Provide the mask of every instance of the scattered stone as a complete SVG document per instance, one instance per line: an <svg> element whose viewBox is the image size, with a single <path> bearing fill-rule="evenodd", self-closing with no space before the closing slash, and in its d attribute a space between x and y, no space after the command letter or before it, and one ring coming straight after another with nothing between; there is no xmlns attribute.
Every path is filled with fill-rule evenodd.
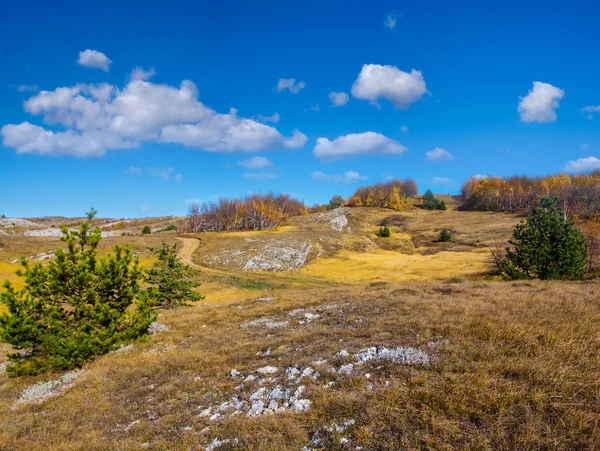
<svg viewBox="0 0 600 451"><path fill-rule="evenodd" d="M132 350L136 347L132 344L127 345L121 344L119 348L115 349L112 353L116 353L128 351Z"/></svg>
<svg viewBox="0 0 600 451"><path fill-rule="evenodd" d="M347 350L342 350L335 354L335 357L349 357L349 354Z"/></svg>
<svg viewBox="0 0 600 451"><path fill-rule="evenodd" d="M256 298L256 301L262 302L266 302L268 303L276 300L276 298L270 297L258 297L260 298Z"/></svg>
<svg viewBox="0 0 600 451"><path fill-rule="evenodd" d="M327 363L327 360L325 359L318 359L320 360L313 361L312 364L316 366L321 366Z"/></svg>
<svg viewBox="0 0 600 451"><path fill-rule="evenodd" d="M353 371L354 367L353 364L349 363L351 364L344 365L339 368L337 372L342 375L350 375Z"/></svg>
<svg viewBox="0 0 600 451"><path fill-rule="evenodd" d="M271 329L286 327L290 324L286 321L277 322L268 317L263 317L240 325L241 328L256 327L260 327L262 326Z"/></svg>
<svg viewBox="0 0 600 451"><path fill-rule="evenodd" d="M215 438L204 448L205 450L206 451L213 451L218 448L222 446L231 442L236 443L239 441L237 439L231 440L233 439L223 439L223 440L216 438Z"/></svg>
<svg viewBox="0 0 600 451"><path fill-rule="evenodd" d="M230 372L229 376L232 377L236 377L240 376L241 373L236 369L232 369Z"/></svg>
<svg viewBox="0 0 600 451"><path fill-rule="evenodd" d="M305 317L308 321L309 322L316 319L320 318L320 315L318 314L305 313Z"/></svg>
<svg viewBox="0 0 600 451"><path fill-rule="evenodd" d="M47 381L41 381L29 387L22 391L18 401L18 403L33 403L42 402L49 398L49 397L59 395L66 389L73 385L73 381L85 373L83 370L79 370L66 373L57 380Z"/></svg>
<svg viewBox="0 0 600 451"><path fill-rule="evenodd" d="M39 226L40 224L26 220L22 218L0 218L0 228L26 227Z"/></svg>
<svg viewBox="0 0 600 451"><path fill-rule="evenodd" d="M162 332L165 332L170 330L169 326L154 321L154 322L149 325L148 328L148 333L151 335Z"/></svg>
<svg viewBox="0 0 600 451"><path fill-rule="evenodd" d="M364 363L373 360L384 360L395 364L418 365L429 365L429 357L427 353L418 349L410 347L398 347L394 349L387 348L382 346L365 348L352 357L359 363Z"/></svg>
<svg viewBox="0 0 600 451"><path fill-rule="evenodd" d="M269 374L274 374L278 372L278 368L273 366L266 366L256 370L256 372L260 373L264 375Z"/></svg>
<svg viewBox="0 0 600 451"><path fill-rule="evenodd" d="M264 410L264 402L260 400L253 402L251 407L247 414L250 417L262 414Z"/></svg>
<svg viewBox="0 0 600 451"><path fill-rule="evenodd" d="M293 310L288 313L289 316L295 316L305 311L305 309L304 308L301 308Z"/></svg>

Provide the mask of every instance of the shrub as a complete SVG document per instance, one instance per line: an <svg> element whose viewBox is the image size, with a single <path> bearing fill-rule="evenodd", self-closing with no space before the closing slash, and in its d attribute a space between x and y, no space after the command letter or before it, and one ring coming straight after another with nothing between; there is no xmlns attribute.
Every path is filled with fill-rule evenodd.
<svg viewBox="0 0 600 451"><path fill-rule="evenodd" d="M526 279L537 278L545 280L552 279L566 279L577 280L583 278L588 261L587 245L583 233L578 229L557 210L557 197L545 197L540 200L540 206L514 229L513 238L510 242L515 248L507 251L506 260L504 267L506 276L512 279Z"/></svg>
<svg viewBox="0 0 600 451"><path fill-rule="evenodd" d="M174 224L170 224L168 225L162 229L160 230L163 231L172 231L177 230L177 226Z"/></svg>
<svg viewBox="0 0 600 451"><path fill-rule="evenodd" d="M145 225L142 229L142 234L151 234L151 230L149 226L147 225Z"/></svg>
<svg viewBox="0 0 600 451"><path fill-rule="evenodd" d="M158 261L154 263L153 267L146 271L146 281L150 284L150 288L144 291L150 305L157 308L171 308L186 305L188 301L198 301L205 298L191 289L200 285L198 283L189 279L196 271L189 266L184 264L177 256L176 251L176 244L170 246L163 243L161 247L157 249L148 248L157 255Z"/></svg>
<svg viewBox="0 0 600 451"><path fill-rule="evenodd" d="M381 229L377 232L377 236L384 238L390 237L391 235L390 229L386 226L384 226L380 228Z"/></svg>
<svg viewBox="0 0 600 451"><path fill-rule="evenodd" d="M4 282L5 292L0 295L0 300L8 309L8 314L0 315L0 341L8 343L17 349L26 349L26 353L9 354L11 365L6 369L9 375L35 374L47 370L63 370L79 367L96 356L106 353L124 342L135 340L145 335L149 324L156 319L156 314L139 294L139 283L142 277L137 261L127 247L115 246L113 253L104 258L97 258L97 247L101 239L100 229L90 232L88 222L84 222L78 231L71 231L64 227L62 241L67 244L67 250L59 249L55 251L56 258L45 265L38 263L31 265L24 257L21 262L24 269L16 273L25 279L25 287L17 292L8 280Z"/></svg>
<svg viewBox="0 0 600 451"><path fill-rule="evenodd" d="M331 210L342 206L343 204L343 198L339 195L334 195L330 200L328 204L327 209Z"/></svg>
<svg viewBox="0 0 600 451"><path fill-rule="evenodd" d="M490 256L488 260L488 264L489 270L491 275L499 275L503 273L505 269L506 255L506 249L500 246L491 246L490 249Z"/></svg>
<svg viewBox="0 0 600 451"><path fill-rule="evenodd" d="M444 201L436 199L434 195L431 190L427 190L425 194L422 197L422 205L424 209L431 210L446 210L446 205Z"/></svg>
<svg viewBox="0 0 600 451"><path fill-rule="evenodd" d="M92 221L92 219L96 216L98 212L97 211L94 207L91 207L89 211L85 214L88 220L88 221Z"/></svg>
<svg viewBox="0 0 600 451"><path fill-rule="evenodd" d="M451 234L448 230L444 228L439 232L438 241L441 242L450 242L452 238L451 239Z"/></svg>

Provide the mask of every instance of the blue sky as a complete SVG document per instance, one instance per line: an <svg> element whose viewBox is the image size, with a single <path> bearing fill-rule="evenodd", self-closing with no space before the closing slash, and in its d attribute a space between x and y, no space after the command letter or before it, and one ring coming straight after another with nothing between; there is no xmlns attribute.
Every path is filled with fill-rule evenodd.
<svg viewBox="0 0 600 451"><path fill-rule="evenodd" d="M69 1L3 5L0 21L0 141L0 212L10 216L79 215L94 205L102 216L126 217L185 213L190 199L205 200L262 191L288 192L310 204L327 201L333 194L349 195L359 186L395 177L416 179L420 191L456 192L470 175L535 175L600 168L600 93L596 87L600 65L597 20L600 7L594 3L488 2L304 1L300 3L260 1L224 1L220 2L108 1L96 5Z"/></svg>

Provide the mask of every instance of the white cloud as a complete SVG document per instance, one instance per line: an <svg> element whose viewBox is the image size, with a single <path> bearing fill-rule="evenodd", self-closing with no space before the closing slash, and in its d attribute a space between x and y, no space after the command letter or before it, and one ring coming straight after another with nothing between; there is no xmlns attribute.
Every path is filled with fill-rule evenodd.
<svg viewBox="0 0 600 451"><path fill-rule="evenodd" d="M321 112L320 111L320 106L317 104L315 104L305 109L305 111Z"/></svg>
<svg viewBox="0 0 600 451"><path fill-rule="evenodd" d="M397 20L395 16L392 14L387 14L384 19L384 26L391 30L395 28L397 24Z"/></svg>
<svg viewBox="0 0 600 451"><path fill-rule="evenodd" d="M589 147L589 145L585 143L581 145L581 149L583 150L587 150Z"/></svg>
<svg viewBox="0 0 600 451"><path fill-rule="evenodd" d="M401 125L400 130L400 131L404 133L408 132L409 129L408 126L405 125Z"/></svg>
<svg viewBox="0 0 600 451"><path fill-rule="evenodd" d="M600 105L596 106L587 106L583 108L582 107L582 112L595 113L596 113L600 112Z"/></svg>
<svg viewBox="0 0 600 451"><path fill-rule="evenodd" d="M20 85L16 87L16 91L21 93L28 92L35 92L39 89L37 85L33 84L34 85Z"/></svg>
<svg viewBox="0 0 600 451"><path fill-rule="evenodd" d="M253 173L245 173L242 175L244 178L256 180L272 180L277 178L279 176L275 173L271 172L257 172Z"/></svg>
<svg viewBox="0 0 600 451"><path fill-rule="evenodd" d="M318 181L322 181L338 183L355 183L361 181L367 180L369 177L361 175L354 171L348 171L341 175L337 175L327 174L321 171L316 171L311 174L312 179Z"/></svg>
<svg viewBox="0 0 600 451"><path fill-rule="evenodd" d="M4 145L15 149L17 153L25 153L49 155L70 155L82 157L103 156L107 150L135 148L143 141L177 143L209 151L255 151L303 147L308 137L296 130L291 137L284 137L273 127L248 119L238 117L235 108L226 114L220 114L203 105L198 99L198 90L192 81L184 80L179 88L140 80L132 80L122 89L110 84L81 84L38 93L24 103L25 111L34 115L40 115L45 123L63 125L65 131L52 131L27 122L16 125L5 125L0 131Z"/></svg>
<svg viewBox="0 0 600 451"><path fill-rule="evenodd" d="M130 166L131 167L129 167L123 171L125 174L129 174L140 175L143 173L143 169L142 168Z"/></svg>
<svg viewBox="0 0 600 451"><path fill-rule="evenodd" d="M306 83L303 81L298 81L297 84L295 78L284 79L286 78L279 78L277 86L273 89L277 92L281 92L287 90L293 94L296 94L306 86Z"/></svg>
<svg viewBox="0 0 600 451"><path fill-rule="evenodd" d="M347 104L349 100L349 97L347 93L343 92L330 92L329 95L329 100L330 100L333 107L338 107L343 106Z"/></svg>
<svg viewBox="0 0 600 451"><path fill-rule="evenodd" d="M399 13L389 13L384 16L383 23L382 23L384 27L390 29L388 30L392 30L396 28L399 19L403 18L403 14Z"/></svg>
<svg viewBox="0 0 600 451"><path fill-rule="evenodd" d="M427 152L426 153L427 160L436 162L449 161L454 159L453 155L449 152L442 148L437 147Z"/></svg>
<svg viewBox="0 0 600 451"><path fill-rule="evenodd" d="M592 156L584 158L568 161L563 170L570 173L579 173L590 172L596 170L600 170L600 159Z"/></svg>
<svg viewBox="0 0 600 451"><path fill-rule="evenodd" d="M256 156L246 160L238 161L238 165L243 167L247 169L262 169L272 167L273 163L268 159L260 156Z"/></svg>
<svg viewBox="0 0 600 451"><path fill-rule="evenodd" d="M174 172L174 168L163 168L157 167L159 168L148 168L147 170L152 176L161 178L166 181L169 181L170 178L172 173Z"/></svg>
<svg viewBox="0 0 600 451"><path fill-rule="evenodd" d="M364 133L343 135L332 141L322 137L317 139L317 143L313 150L313 154L318 158L331 161L340 159L349 156L363 154L400 154L408 149L398 142L381 134L369 131Z"/></svg>
<svg viewBox="0 0 600 451"><path fill-rule="evenodd" d="M175 181L178 183L179 183L183 180L183 176L181 174L177 174L175 177Z"/></svg>
<svg viewBox="0 0 600 451"><path fill-rule="evenodd" d="M267 122L278 123L280 120L280 116L276 111L273 115L269 116L264 116L259 114L255 119L257 121L263 123L269 123Z"/></svg>
<svg viewBox="0 0 600 451"><path fill-rule="evenodd" d="M555 110L559 107L559 103L565 93L562 89L556 87L550 84L537 81L533 81L533 89L529 91L525 97L521 97L517 110L519 112L521 121L527 123L534 122L543 123L555 121L557 118Z"/></svg>
<svg viewBox="0 0 600 451"><path fill-rule="evenodd" d="M449 184L453 183L453 180L449 179L450 178L438 177L433 177L432 179L434 183L439 184Z"/></svg>
<svg viewBox="0 0 600 451"><path fill-rule="evenodd" d="M420 100L423 95L428 93L424 79L420 71L412 69L410 73L404 72L394 66L387 65L365 64L352 87L352 95L356 98L365 100L369 100L376 106L378 98L384 98L388 100L398 109L406 109L412 104Z"/></svg>
<svg viewBox="0 0 600 451"><path fill-rule="evenodd" d="M87 49L80 52L77 62L79 65L90 68L97 68L107 72L110 70L110 66L113 62L103 53L95 50Z"/></svg>
<svg viewBox="0 0 600 451"><path fill-rule="evenodd" d="M147 71L143 69L144 68L138 66L131 72L130 77L131 80L148 80L153 77L156 73L154 68L151 68Z"/></svg>
<svg viewBox="0 0 600 451"><path fill-rule="evenodd" d="M582 113L591 113L587 115L588 122L589 121L590 121L594 118L594 114L596 113L600 113L600 105L596 105L598 106L587 106L581 109Z"/></svg>

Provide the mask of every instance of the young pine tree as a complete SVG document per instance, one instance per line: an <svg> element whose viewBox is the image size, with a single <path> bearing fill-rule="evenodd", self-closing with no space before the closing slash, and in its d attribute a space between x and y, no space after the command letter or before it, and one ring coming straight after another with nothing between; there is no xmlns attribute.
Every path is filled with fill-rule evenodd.
<svg viewBox="0 0 600 451"><path fill-rule="evenodd" d="M545 280L552 279L567 279L576 280L584 278L587 261L587 248L584 234L570 223L557 208L557 198L545 197L540 200L540 206L527 218L515 227L513 238L510 242L514 247L513 251L508 248L505 263L505 273L507 277L514 279L524 279L537 278Z"/></svg>
<svg viewBox="0 0 600 451"><path fill-rule="evenodd" d="M189 279L195 272L192 268L185 264L177 257L176 244L170 246L163 243L161 247L155 250L150 248L158 257L158 261L154 263L153 267L146 271L146 280L150 286L145 292L149 304L156 308L163 308L167 309L187 305L188 302L199 301L205 298L192 289L200 285L196 282Z"/></svg>
<svg viewBox="0 0 600 451"><path fill-rule="evenodd" d="M8 355L12 364L6 369L9 375L35 374L47 370L63 370L81 366L98 355L104 354L124 342L131 341L145 335L149 324L156 319L156 314L139 294L139 285L142 275L130 250L115 245L113 253L104 258L97 258L97 247L101 239L100 229L90 232L88 222L84 222L78 231L71 231L64 227L62 241L66 243L66 249L56 249L56 258L44 265L37 263L31 265L24 257L21 262L24 269L16 273L25 279L25 287L18 292L7 280L4 284L5 292L0 295L0 301L8 307L8 312L0 316L0 340L26 352Z"/></svg>

